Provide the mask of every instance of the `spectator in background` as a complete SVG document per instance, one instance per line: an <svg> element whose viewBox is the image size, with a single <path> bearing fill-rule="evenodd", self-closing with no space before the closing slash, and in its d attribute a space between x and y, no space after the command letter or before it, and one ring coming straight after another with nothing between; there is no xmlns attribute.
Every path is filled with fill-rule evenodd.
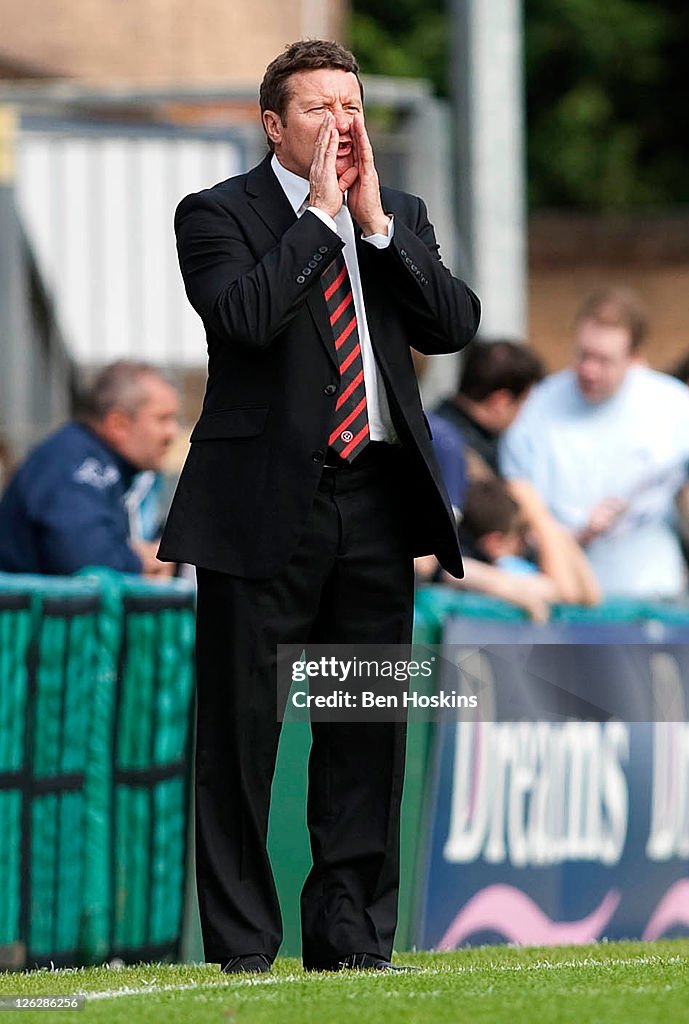
<svg viewBox="0 0 689 1024"><path fill-rule="evenodd" d="M476 481L469 487L463 510L463 525L485 557L488 562L516 575L532 575L538 573L538 567L526 557L526 524L520 514L519 505L511 496L505 484L497 478L490 480Z"/></svg>
<svg viewBox="0 0 689 1024"><path fill-rule="evenodd" d="M595 604L601 599L594 575L583 556L573 557L568 546L576 547L545 509L531 488L524 489L517 483L511 487L496 477L473 482L469 487L464 506L463 525L488 562L512 576L527 577L531 592L548 604L561 603ZM537 565L526 557L530 549L536 554Z"/></svg>
<svg viewBox="0 0 689 1024"><path fill-rule="evenodd" d="M468 450L462 435L452 423L430 412L427 418L431 430L434 450L457 522L461 521L461 512L468 485Z"/></svg>
<svg viewBox="0 0 689 1024"><path fill-rule="evenodd" d="M177 392L155 367L144 362L120 361L103 368L83 397L76 417L34 448L12 478L0 503L0 567L1 571L48 574L69 574L92 564L149 576L171 575L171 568L156 560L157 541L132 537L129 520L136 514L131 502L127 508L127 495L141 471L160 471L165 454L177 432L178 402Z"/></svg>
<svg viewBox="0 0 689 1024"><path fill-rule="evenodd" d="M599 588L582 552L566 531L559 527L531 486L525 481L511 484L509 496L504 491L497 475L499 437L514 420L532 387L543 378L541 359L524 344L504 340L473 342L466 351L455 396L445 400L428 417L432 429L434 447L451 499L457 510L464 549L468 556L464 558L465 577L459 581L444 573L433 556L416 559L417 582L433 580L458 589L477 591L522 607L534 620L543 621L549 617L550 604L556 602L593 604L600 600ZM511 503L515 502L530 539L536 543L543 570L521 579L494 562L487 551L477 544L462 518L467 487L483 479Z"/></svg>
<svg viewBox="0 0 689 1024"><path fill-rule="evenodd" d="M571 534L559 525L548 511L532 486L527 481L512 481L507 485L496 476L471 482L464 504L467 518L461 520L463 545L476 553L464 558L465 577L458 581L442 570L433 555L415 559L416 584L435 582L461 590L473 591L502 600L521 608L535 621L544 622L548 620L552 603L568 603L594 605L600 602L601 590L586 557ZM489 502L477 497L476 489L485 487L491 498L508 510L516 509L520 526L519 551L521 572L516 571L517 563L507 556L513 553L515 539L498 508L489 511ZM524 540L535 550L539 568L524 572ZM485 542L486 532L499 532L503 530L509 535L500 542L496 536ZM487 510L487 522L480 526L483 508Z"/></svg>
<svg viewBox="0 0 689 1024"><path fill-rule="evenodd" d="M585 549L604 593L644 597L675 597L685 588L685 572L675 524L675 499L685 479L689 447L689 391L677 381L642 364L641 351L647 332L647 320L636 296L627 289L603 289L586 299L575 320L574 359L572 368L550 376L533 391L520 414L502 440L500 466L506 479L531 482L559 522L569 529Z"/></svg>
<svg viewBox="0 0 689 1024"><path fill-rule="evenodd" d="M444 400L429 417L434 434L441 421L451 427L463 440L469 450L467 454L467 471L471 477L484 476L486 467L494 474L498 474L498 448L500 436L515 419L531 388L542 379L545 372L540 358L524 344L507 340L481 341L471 343L462 361L456 394Z"/></svg>

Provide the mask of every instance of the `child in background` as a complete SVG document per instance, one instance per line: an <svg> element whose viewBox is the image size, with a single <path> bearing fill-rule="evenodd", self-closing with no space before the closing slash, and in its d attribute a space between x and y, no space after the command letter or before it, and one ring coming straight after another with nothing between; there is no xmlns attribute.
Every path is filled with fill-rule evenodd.
<svg viewBox="0 0 689 1024"><path fill-rule="evenodd" d="M600 601L600 591L592 571L574 539L549 516L533 488L524 482L506 483L496 477L471 483L464 502L462 527L488 562L512 576L528 576L530 588L537 585L544 601L551 603L567 603L594 604ZM530 546L535 552L538 564L527 559L527 551Z"/></svg>
<svg viewBox="0 0 689 1024"><path fill-rule="evenodd" d="M462 527L468 534L482 556L489 562L515 575L531 575L539 573L539 567L526 557L527 544L526 540L527 526L516 501L509 493L504 483L497 478L473 482L470 486L464 502Z"/></svg>

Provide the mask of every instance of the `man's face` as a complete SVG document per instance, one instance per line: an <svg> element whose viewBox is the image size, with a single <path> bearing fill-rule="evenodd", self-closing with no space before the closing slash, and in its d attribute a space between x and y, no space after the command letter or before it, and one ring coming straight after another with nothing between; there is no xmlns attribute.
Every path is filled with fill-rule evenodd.
<svg viewBox="0 0 689 1024"><path fill-rule="evenodd" d="M515 420L528 396L529 388L517 397L507 389L499 389L491 394L483 403L484 409L484 421L489 430L496 434L500 434L507 430Z"/></svg>
<svg viewBox="0 0 689 1024"><path fill-rule="evenodd" d="M303 178L308 179L316 140L326 113L331 112L335 119L335 125L340 135L336 171L338 178L354 163L353 144L351 128L354 116L362 111L362 100L358 81L354 73L336 69L317 69L294 73L288 80L289 98L282 120L276 112L265 111L263 115L264 126L273 143L277 158L284 167Z"/></svg>
<svg viewBox="0 0 689 1024"><path fill-rule="evenodd" d="M179 401L176 391L162 379L151 375L145 379L146 397L135 413L130 414L120 410L113 410L109 417L109 439L114 448L125 458L140 470L159 470L163 467L164 457L176 435L178 430Z"/></svg>
<svg viewBox="0 0 689 1024"><path fill-rule="evenodd" d="M591 404L597 404L610 398L621 386L628 370L635 360L630 348L629 329L619 326L609 326L590 321L583 321L577 328L574 349L574 365L578 386L583 398Z"/></svg>

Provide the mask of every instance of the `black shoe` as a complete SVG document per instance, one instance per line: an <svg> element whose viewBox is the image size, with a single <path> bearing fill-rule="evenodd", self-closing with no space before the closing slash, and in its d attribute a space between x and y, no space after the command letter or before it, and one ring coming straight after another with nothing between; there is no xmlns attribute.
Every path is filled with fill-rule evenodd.
<svg viewBox="0 0 689 1024"><path fill-rule="evenodd" d="M237 955L230 958L221 968L223 973L265 973L270 971L271 967L271 963L265 955L261 954L249 954L247 955Z"/></svg>
<svg viewBox="0 0 689 1024"><path fill-rule="evenodd" d="M327 971L358 970L370 970L392 972L406 972L417 971L418 968L406 965L397 965L379 956L366 953L355 953L343 957L335 961L326 962L322 964L307 968L308 970Z"/></svg>

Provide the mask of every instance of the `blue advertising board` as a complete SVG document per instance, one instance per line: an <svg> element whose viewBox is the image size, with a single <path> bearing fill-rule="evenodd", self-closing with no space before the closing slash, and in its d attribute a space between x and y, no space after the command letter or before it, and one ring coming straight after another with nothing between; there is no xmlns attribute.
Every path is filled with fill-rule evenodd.
<svg viewBox="0 0 689 1024"><path fill-rule="evenodd" d="M624 644L613 626L601 632L575 623L560 623L539 630L539 643L551 646L542 650L543 675L591 679L591 645L599 642L596 688L624 693L635 719L559 720L549 712L541 721L531 693L528 720L517 720L510 707L501 707L501 696L528 685L524 658L487 657L493 715L472 720L435 722L427 799L426 851L421 857L420 902L414 937L417 947L449 950L468 944L505 941L520 944L578 944L602 939L668 937L689 932L689 629L673 623L664 643L648 643L654 631L644 626L624 625ZM462 645L498 644L501 639L500 623L447 621L443 640L448 664ZM514 642L508 624L504 640Z"/></svg>

